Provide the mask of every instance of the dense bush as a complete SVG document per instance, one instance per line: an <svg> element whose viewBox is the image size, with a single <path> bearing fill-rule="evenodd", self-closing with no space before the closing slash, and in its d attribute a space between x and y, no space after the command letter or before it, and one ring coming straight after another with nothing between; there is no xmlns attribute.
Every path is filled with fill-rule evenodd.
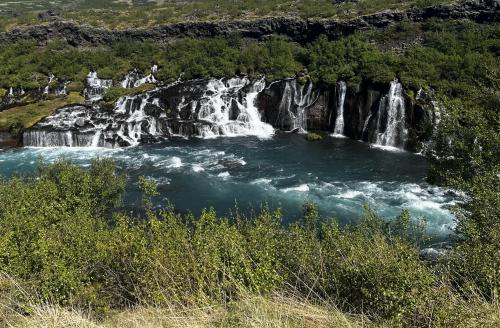
<svg viewBox="0 0 500 328"><path fill-rule="evenodd" d="M421 326L421 318L435 321L450 320L454 305L444 297L452 290L442 285L434 269L419 260L416 245L421 241L420 226L414 225L406 212L392 223L387 223L370 210L366 210L359 224L341 229L335 221L320 219L315 205L305 205L303 218L287 227L283 226L281 212L262 208L262 212L251 219L238 214L231 218L221 218L211 209L197 217L178 214L168 207L158 213L152 209L151 197L158 196L153 182L143 178L138 182L144 192L144 214L140 217L132 217L120 211L120 202L126 181L109 160L96 160L88 170L64 162L42 167L35 178L1 180L0 188L0 270L18 280L24 289L49 301L86 308L91 307L104 314L109 310L142 303L159 305L172 303L195 304L201 300L217 303L237 300L243 291L263 294L290 290L312 299L329 300L345 310L365 313L376 319Z"/></svg>
<svg viewBox="0 0 500 328"><path fill-rule="evenodd" d="M36 89L47 84L46 77L51 72L59 79L83 82L90 69L96 70L101 78L122 79L127 72L135 68L147 73L154 62L160 66L157 78L167 83L180 78L186 79L231 76L235 74L244 73L254 76L265 75L270 80L292 77L299 73L317 82L332 84L340 79L357 82L361 79L385 83L398 76L407 88L414 90L434 88L441 94L453 97L472 99L483 93L498 89L498 24L485 25L463 22L430 22L420 24L404 22L385 31L373 31L361 32L340 40L332 41L323 36L304 47L276 37L262 42L246 41L235 35L226 38L196 39L182 39L170 44L162 45L146 42L117 41L108 47L77 49L61 41L53 41L44 47L37 47L33 42L25 41L0 45L0 87L7 89L11 87L21 87L25 89ZM424 41L402 52L385 50L391 44L406 41L409 33L416 33ZM386 33L391 35L391 40L386 40Z"/></svg>

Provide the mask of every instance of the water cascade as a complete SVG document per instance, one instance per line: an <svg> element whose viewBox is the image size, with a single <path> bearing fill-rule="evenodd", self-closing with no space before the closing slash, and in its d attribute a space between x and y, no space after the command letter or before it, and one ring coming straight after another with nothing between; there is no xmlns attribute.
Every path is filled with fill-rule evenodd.
<svg viewBox="0 0 500 328"><path fill-rule="evenodd" d="M84 92L85 98L90 101L94 102L102 99L103 95L106 90L112 86L113 82L112 80L101 79L97 77L97 72L94 71L89 73L87 77L87 86Z"/></svg>
<svg viewBox="0 0 500 328"><path fill-rule="evenodd" d="M337 102L336 115L337 115L333 133L334 136L344 136L344 109L346 94L347 86L346 88L346 83L343 81L339 81L337 84Z"/></svg>
<svg viewBox="0 0 500 328"><path fill-rule="evenodd" d="M23 133L23 142L24 146L45 147L105 147L132 146L141 143L154 142L165 140L168 135L164 133L163 128L165 113L157 106L153 104L158 101L149 94L145 93L132 97L121 97L112 111L96 107L92 109L84 106L75 106L63 108L38 123L35 127Z"/></svg>
<svg viewBox="0 0 500 328"><path fill-rule="evenodd" d="M398 148L404 148L408 135L408 131L406 125L406 111L402 84L395 80L391 82L389 93L381 98L377 118L377 134L376 145Z"/></svg>
<svg viewBox="0 0 500 328"><path fill-rule="evenodd" d="M126 75L124 80L120 83L123 88L133 88L138 87L144 84L155 84L158 82L157 81L153 75L157 70L157 66L152 66L151 71L152 73L146 76L141 75L137 70L135 70L131 72Z"/></svg>
<svg viewBox="0 0 500 328"><path fill-rule="evenodd" d="M211 138L221 136L231 136L252 135L262 137L268 137L274 134L274 130L272 126L261 121L260 114L255 104L256 97L265 87L265 83L264 79L252 82L247 78L233 78L228 80L211 80L207 83L206 90L204 94L199 101L200 108L198 114L198 120L202 122L207 122L210 124L198 124L198 136L205 138ZM191 108L195 108L197 103L193 103Z"/></svg>
<svg viewBox="0 0 500 328"><path fill-rule="evenodd" d="M319 93L313 90L313 84L310 82L305 85L300 83L296 79L292 80L287 80L279 108L280 115L284 115L290 119L290 130L299 132L300 133L307 133L307 110L316 102L319 97Z"/></svg>
<svg viewBox="0 0 500 328"><path fill-rule="evenodd" d="M24 146L47 147L55 146L72 147L105 147L134 146L139 144L163 141L176 136L211 138L221 136L232 136L253 135L261 137L270 137L274 132L272 126L262 122L255 102L257 95L265 88L265 80L261 80L253 82L246 78L235 78L226 80L209 80L205 83L184 84L179 87L174 84L134 96L128 96L120 98L113 109L102 107L96 104L91 108L83 106L64 107L38 123L32 128L24 132L23 139ZM177 98L171 95L177 91L183 95L173 110L166 110L171 107L167 102Z"/></svg>

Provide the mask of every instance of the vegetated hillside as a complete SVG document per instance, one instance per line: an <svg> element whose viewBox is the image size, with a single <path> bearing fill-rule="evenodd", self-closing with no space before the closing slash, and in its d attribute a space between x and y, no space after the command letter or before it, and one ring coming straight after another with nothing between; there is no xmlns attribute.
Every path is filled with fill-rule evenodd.
<svg viewBox="0 0 500 328"><path fill-rule="evenodd" d="M160 24L191 21L201 21L255 19L259 17L272 16L280 17L287 16L293 16L307 18L328 18L345 19L373 13L384 10L404 10L414 7L419 8L446 3L461 3L465 1L439 0L407 0L403 1L369 0L350 1L318 0L254 0L250 1L240 0L211 0L171 1L105 0L101 1L93 0L58 0L49 2L37 0L22 0L20 1L9 1L0 5L0 28L7 29L21 25L31 25L54 20L71 20L81 23L111 28L149 27Z"/></svg>

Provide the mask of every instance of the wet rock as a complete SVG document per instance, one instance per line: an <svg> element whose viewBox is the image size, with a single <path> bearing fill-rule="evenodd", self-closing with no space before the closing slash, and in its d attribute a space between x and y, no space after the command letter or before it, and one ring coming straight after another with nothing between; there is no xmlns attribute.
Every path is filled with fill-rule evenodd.
<svg viewBox="0 0 500 328"><path fill-rule="evenodd" d="M84 127L85 125L85 119L83 118L77 118L75 122L75 126L80 127Z"/></svg>

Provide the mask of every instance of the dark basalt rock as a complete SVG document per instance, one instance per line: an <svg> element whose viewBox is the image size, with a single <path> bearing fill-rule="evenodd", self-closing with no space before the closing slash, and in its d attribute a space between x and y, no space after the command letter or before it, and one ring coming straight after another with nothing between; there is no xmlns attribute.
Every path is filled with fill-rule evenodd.
<svg viewBox="0 0 500 328"><path fill-rule="evenodd" d="M6 131L0 131L0 149L5 148L15 147L19 145L20 142L18 137L11 133Z"/></svg>
<svg viewBox="0 0 500 328"><path fill-rule="evenodd" d="M114 40L121 39L162 42L167 42L176 38L188 37L199 38L238 34L245 38L262 39L274 34L280 34L300 43L310 42L322 34L335 38L350 34L358 30L373 27L383 27L399 21L406 20L420 22L433 18L442 19L469 19L479 22L498 22L499 0L468 1L462 4L441 5L424 8L412 8L406 11L387 10L374 14L361 16L349 21L323 20L306 20L294 17L274 17L248 21L187 22L160 26L147 30L134 29L119 31L96 28L65 21L57 21L44 25L15 29L9 32L0 33L0 42L11 42L19 40L34 40L39 44L43 44L52 39L65 39L68 44L75 46L80 46L102 44L108 44Z"/></svg>
<svg viewBox="0 0 500 328"><path fill-rule="evenodd" d="M390 144L378 143L383 145L414 150L419 141L424 141L426 127L431 131L435 120L431 92L419 92L415 100L406 93L401 84L396 81L386 84L363 82L357 85L350 85L340 82L335 85L316 85L296 79L286 79L265 84L264 81L252 81L245 77L219 80L196 80L177 83L131 97L121 98L113 109L97 105L93 108L82 106L70 106L61 109L51 116L44 119L23 134L24 145L103 146L112 147L157 142L179 137L186 138L197 136L216 136L234 133L226 131L228 119L237 125L245 124L250 117L248 109L259 112L261 121L270 124L279 132L323 131L328 133L340 133L349 138L374 143L388 131L392 131ZM394 118L399 115L405 119L399 121L404 127L392 125L392 130L388 129L389 115ZM339 113L343 113L343 129L337 132L336 125ZM214 118L212 114L221 115L221 111L229 114L224 119ZM404 105L396 106L397 101Z"/></svg>

